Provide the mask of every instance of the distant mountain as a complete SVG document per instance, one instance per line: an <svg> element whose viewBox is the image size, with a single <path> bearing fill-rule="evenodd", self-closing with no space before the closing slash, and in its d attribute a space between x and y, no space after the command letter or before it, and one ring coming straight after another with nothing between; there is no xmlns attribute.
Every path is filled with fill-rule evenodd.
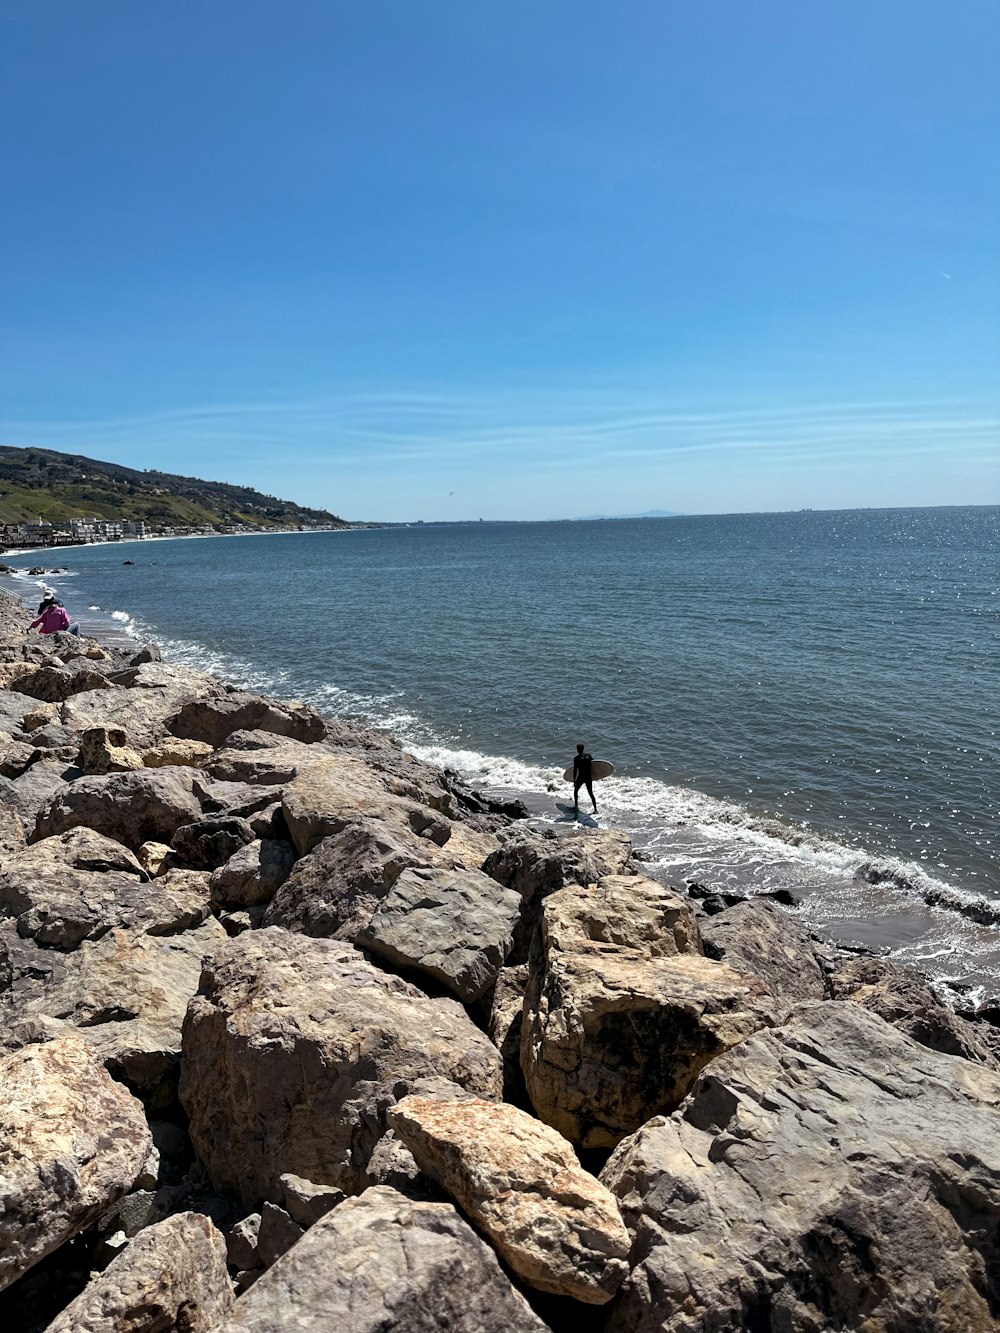
<svg viewBox="0 0 1000 1333"><path fill-rule="evenodd" d="M114 520L142 520L151 528L252 526L277 529L303 526L342 527L351 526L332 513L260 493L252 488L198 479L157 471L145 471L46 449L0 446L0 524L42 521L60 524L83 516Z"/></svg>
<svg viewBox="0 0 1000 1333"><path fill-rule="evenodd" d="M616 515L597 514L582 516L570 521L596 521L620 519L632 519L655 518L677 517L681 515L673 511L667 511L660 508L639 513L620 514Z"/></svg>

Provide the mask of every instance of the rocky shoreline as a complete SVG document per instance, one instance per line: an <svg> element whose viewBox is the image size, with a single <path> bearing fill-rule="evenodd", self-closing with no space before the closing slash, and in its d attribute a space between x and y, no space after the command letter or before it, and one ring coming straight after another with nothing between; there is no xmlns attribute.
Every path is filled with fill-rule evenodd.
<svg viewBox="0 0 1000 1333"><path fill-rule="evenodd" d="M15 1332L275 1333L279 1330L642 1331L982 1330L1000 1328L1000 1033L994 1008L961 1014L942 1004L919 974L823 942L774 901L724 901L646 878L627 838L614 830L537 823L406 754L390 739L164 662L152 644L136 651L67 635L27 635L28 614L15 598L0 597L0 1321Z"/></svg>

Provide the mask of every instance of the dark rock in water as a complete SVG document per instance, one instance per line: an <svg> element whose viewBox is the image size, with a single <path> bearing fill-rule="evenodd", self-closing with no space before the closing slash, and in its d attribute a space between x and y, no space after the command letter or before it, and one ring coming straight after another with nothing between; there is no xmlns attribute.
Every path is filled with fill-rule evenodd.
<svg viewBox="0 0 1000 1333"><path fill-rule="evenodd" d="M356 1333L386 1333L390 1330L430 1333L548 1333L545 1326L503 1272L491 1247L472 1230L451 1204L410 1200L390 1187L371 1187L362 1197L345 1201L310 1229L282 1260L256 1281L238 1302L226 1333L290 1333L289 1311L307 1310L310 1327Z"/></svg>
<svg viewBox="0 0 1000 1333"><path fill-rule="evenodd" d="M800 897L787 888L779 888L774 890L764 891L754 896L758 898L768 899L783 906L792 907L799 907L802 901Z"/></svg>
<svg viewBox="0 0 1000 1333"><path fill-rule="evenodd" d="M633 1269L610 1312L608 1333L686 1333L735 1329L808 1333L837 1329L925 1330L929 1333L968 1333L995 1329L1000 1302L997 1282L1000 1220L1000 1076L918 1045L873 1014L849 1003L818 1002L802 1005L784 1027L757 1033L704 1069L688 1100L670 1118L656 1117L618 1147L601 1176L617 1196L633 1242Z"/></svg>
<svg viewBox="0 0 1000 1333"><path fill-rule="evenodd" d="M132 566L136 563L132 560L128 559L122 562L123 566Z"/></svg>
<svg viewBox="0 0 1000 1333"><path fill-rule="evenodd" d="M237 816L208 816L195 822L177 827L170 844L177 856L187 864L198 869L215 870L224 865L242 848L255 841L254 833L247 820Z"/></svg>

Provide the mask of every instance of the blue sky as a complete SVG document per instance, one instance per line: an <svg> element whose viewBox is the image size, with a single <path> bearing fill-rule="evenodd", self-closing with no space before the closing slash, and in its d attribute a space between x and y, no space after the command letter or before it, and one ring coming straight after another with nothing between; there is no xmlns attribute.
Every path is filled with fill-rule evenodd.
<svg viewBox="0 0 1000 1333"><path fill-rule="evenodd" d="M1000 95L1000 11L993 0L816 5L795 0L497 4L239 0L8 0L0 17L3 207L0 211L0 439L248 484L355 518L539 518L663 509L688 512L1000 501Z"/></svg>

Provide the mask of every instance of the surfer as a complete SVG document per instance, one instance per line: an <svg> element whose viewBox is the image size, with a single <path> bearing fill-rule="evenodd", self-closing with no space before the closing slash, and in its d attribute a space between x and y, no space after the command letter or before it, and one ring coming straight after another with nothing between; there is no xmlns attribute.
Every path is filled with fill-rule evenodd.
<svg viewBox="0 0 1000 1333"><path fill-rule="evenodd" d="M592 772L593 758L590 753L586 751L584 743L579 743L576 748L577 752L574 758L573 763L574 812L579 813L578 800L581 786L585 787L593 805L593 812L597 814L597 806L593 790L593 776Z"/></svg>

